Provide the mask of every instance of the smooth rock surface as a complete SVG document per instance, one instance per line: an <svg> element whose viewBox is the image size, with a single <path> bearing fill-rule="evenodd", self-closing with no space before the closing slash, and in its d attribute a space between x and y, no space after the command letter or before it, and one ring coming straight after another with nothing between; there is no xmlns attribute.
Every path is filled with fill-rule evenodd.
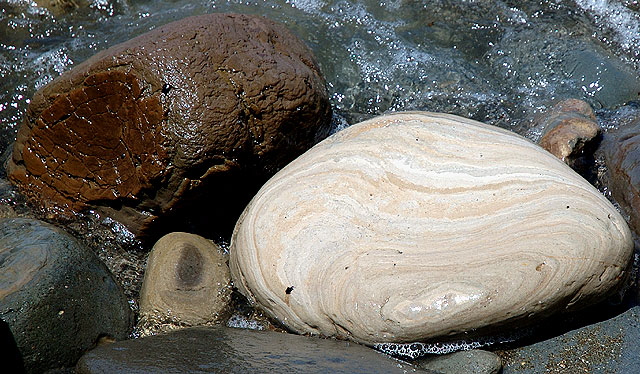
<svg viewBox="0 0 640 374"><path fill-rule="evenodd" d="M636 234L640 233L640 191L640 116L635 122L628 125L615 131L608 132L605 136L602 143L601 150L605 157L607 168L607 186L613 197L623 210L629 217L629 224Z"/></svg>
<svg viewBox="0 0 640 374"><path fill-rule="evenodd" d="M125 339L130 331L133 317L126 298L103 263L89 250L63 231L51 225L36 220L15 218L0 220L0 318L8 324L23 359L26 372L39 373L47 370L73 366L83 353L94 346L100 338L108 336L117 339Z"/></svg>
<svg viewBox="0 0 640 374"><path fill-rule="evenodd" d="M575 170L583 170L585 165L581 165L580 160L594 151L601 130L596 121L595 114L589 104L581 100L573 99L567 99L558 103L548 111L538 118L534 126L540 127L545 131L540 140L539 145L560 159Z"/></svg>
<svg viewBox="0 0 640 374"><path fill-rule="evenodd" d="M342 341L313 338L282 333L220 327L195 327L159 335L101 346L89 352L81 358L76 368L78 374L116 373L275 373L288 374L295 373L400 373L423 372L406 363L392 359L364 346Z"/></svg>
<svg viewBox="0 0 640 374"><path fill-rule="evenodd" d="M227 262L227 257L217 245L198 235L180 232L166 234L155 244L149 256L140 295L140 319L139 326L146 325L142 330L161 324L192 326L220 321L226 316L231 296L230 274Z"/></svg>
<svg viewBox="0 0 640 374"><path fill-rule="evenodd" d="M606 198L560 160L520 136L501 129L451 115L417 112L408 112L379 117L357 124L323 141L284 168L263 186L236 224L230 251L230 267L235 286L250 300L293 331L344 338L363 343L439 340L460 336L471 337L536 322L551 314L576 309L597 302L616 290L627 274L633 250L632 236L624 220Z"/></svg>
<svg viewBox="0 0 640 374"><path fill-rule="evenodd" d="M419 359L413 363L420 368L433 370L445 374L498 374L502 367L502 363L500 357L492 352L481 350L470 350L457 352L445 355Z"/></svg>
<svg viewBox="0 0 640 374"><path fill-rule="evenodd" d="M46 85L33 96L18 134L8 166L8 176L26 195L56 217L91 208L125 224L136 235L145 236L149 227L181 210L189 210L189 216L206 209L206 202L215 202L217 209L228 214L208 215L209 220L235 220L252 195L269 176L316 142L332 119L324 80L309 48L282 25L262 17L221 13L191 17L171 23L101 52Z"/></svg>

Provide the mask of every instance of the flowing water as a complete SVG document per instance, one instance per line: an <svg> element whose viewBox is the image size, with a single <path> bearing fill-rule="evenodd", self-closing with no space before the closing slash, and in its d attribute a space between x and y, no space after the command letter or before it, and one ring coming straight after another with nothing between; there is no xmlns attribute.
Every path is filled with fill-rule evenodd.
<svg viewBox="0 0 640 374"><path fill-rule="evenodd" d="M601 123L605 128L615 127L640 111L636 101L640 100L640 1L622 0L489 1L485 0L256 0L237 1L193 0L0 0L0 156L7 154L31 97L37 89L98 51L143 33L160 25L192 15L215 12L237 12L263 15L285 24L312 48L326 77L338 128L388 111L423 110L453 113L510 129L536 140L539 134L529 126L536 114L563 98L582 98L597 109ZM117 223L94 216L67 228L75 232L83 232L124 284L135 308L135 292L139 286L142 255L128 250L139 245ZM10 203L19 211L19 199L0 178L0 205Z"/></svg>

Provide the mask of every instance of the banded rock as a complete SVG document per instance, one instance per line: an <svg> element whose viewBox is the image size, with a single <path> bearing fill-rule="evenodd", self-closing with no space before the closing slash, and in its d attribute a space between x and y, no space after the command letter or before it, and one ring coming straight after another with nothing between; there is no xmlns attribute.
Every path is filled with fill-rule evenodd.
<svg viewBox="0 0 640 374"><path fill-rule="evenodd" d="M377 117L341 131L312 148L272 177L252 200L237 223L230 248L230 267L234 283L246 297L292 331L350 339L361 343L431 341L490 334L498 330L533 323L553 313L574 310L599 301L618 288L628 272L634 246L626 222L604 196L557 158L525 139L506 130L451 115L420 112L410 112Z"/></svg>
<svg viewBox="0 0 640 374"><path fill-rule="evenodd" d="M329 125L331 112L324 80L309 48L282 25L262 17L236 14L211 14L186 18L163 26L101 52L62 75L38 91L31 101L8 163L8 177L24 194L53 215L67 215L90 208L123 223L136 235L145 236L153 225L181 210L193 216L209 202L228 214L206 218L233 222L262 183L277 170L313 145Z"/></svg>

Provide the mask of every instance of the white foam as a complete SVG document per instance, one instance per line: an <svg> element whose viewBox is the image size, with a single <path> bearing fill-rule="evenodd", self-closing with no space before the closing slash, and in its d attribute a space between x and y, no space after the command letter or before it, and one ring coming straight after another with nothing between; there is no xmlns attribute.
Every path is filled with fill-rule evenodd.
<svg viewBox="0 0 640 374"><path fill-rule="evenodd" d="M632 53L636 56L640 56L640 15L633 12L632 10L617 2L606 0L575 0L575 3L592 17L599 26L605 27L613 31L621 48L628 52Z"/></svg>
<svg viewBox="0 0 640 374"><path fill-rule="evenodd" d="M227 322L227 327L246 329L257 330L265 330L265 326L260 322L255 320L251 320L239 314L233 314Z"/></svg>

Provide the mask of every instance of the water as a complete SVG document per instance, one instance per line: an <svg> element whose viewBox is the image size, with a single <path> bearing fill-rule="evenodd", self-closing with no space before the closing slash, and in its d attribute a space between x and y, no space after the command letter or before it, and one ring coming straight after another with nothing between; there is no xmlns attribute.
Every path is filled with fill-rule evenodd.
<svg viewBox="0 0 640 374"><path fill-rule="evenodd" d="M540 135L529 129L533 117L561 98L583 98L597 110L601 125L607 130L628 123L630 116L636 116L640 94L640 2L627 0L526 1L448 0L249 0L245 1L183 0L0 0L0 159L9 150L31 97L37 89L98 51L143 33L160 25L188 16L213 12L237 12L263 15L285 24L312 48L326 77L332 105L337 115L336 125L342 127L389 111L424 110L453 113L516 131L535 140ZM88 219L67 225L70 231L83 235L124 284L134 309L141 278L144 248L115 223L95 215ZM0 204L12 204L15 211L26 214L19 201L0 179Z"/></svg>
<svg viewBox="0 0 640 374"><path fill-rule="evenodd" d="M333 106L350 124L387 111L408 110L427 110L453 113L523 132L532 116L557 99L572 97L585 99L596 108L610 109L640 97L640 6L637 1L616 1L592 0L524 2L508 1L426 1L404 0L375 1L317 0L257 0L243 1L187 0L162 1L156 0L1 0L0 8L0 153L11 143L30 98L37 89L99 50L131 38L164 23L192 15L213 12L239 12L264 15L284 23L311 46L319 60L328 81Z"/></svg>

